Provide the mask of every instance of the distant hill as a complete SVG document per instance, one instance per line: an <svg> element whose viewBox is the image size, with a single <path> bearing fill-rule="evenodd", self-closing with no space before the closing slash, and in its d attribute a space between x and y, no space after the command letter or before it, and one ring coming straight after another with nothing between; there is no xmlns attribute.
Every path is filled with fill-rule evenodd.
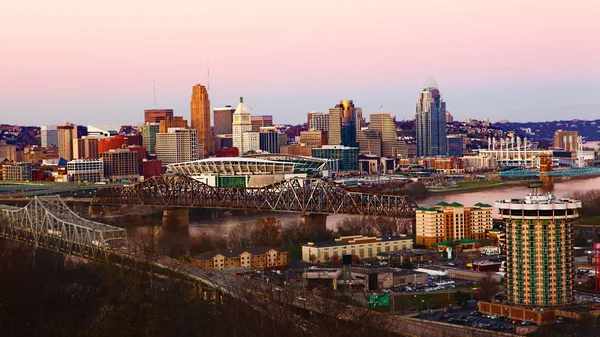
<svg viewBox="0 0 600 337"><path fill-rule="evenodd" d="M520 136L527 136L528 139L535 140L552 139L556 130L578 131L580 136L583 136L586 141L600 141L600 119L594 120L567 120L539 122L518 122L494 123L495 126L499 127L504 131L514 131ZM531 130L529 134L529 129Z"/></svg>

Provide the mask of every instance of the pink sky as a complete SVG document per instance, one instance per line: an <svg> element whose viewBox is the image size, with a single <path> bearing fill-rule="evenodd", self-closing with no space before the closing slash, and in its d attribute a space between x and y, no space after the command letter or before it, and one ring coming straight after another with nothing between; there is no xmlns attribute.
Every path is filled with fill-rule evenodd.
<svg viewBox="0 0 600 337"><path fill-rule="evenodd" d="M143 109L153 107L152 82L156 78L158 106L175 109L177 115L189 116L189 101L192 84L206 82L207 57L210 61L210 93L213 106L233 104L242 95L254 114L273 114L276 122L302 123L308 110L325 111L341 99L352 99L367 112L378 111L380 106L402 119L412 117L415 101L424 79L431 74L437 79L450 111L459 118L559 119L563 108L567 118L598 118L600 106L600 1L550 1L525 0L515 1L447 0L415 1L345 1L329 0L292 2L264 0L246 1L179 0L167 1L105 1L95 2L63 0L53 1L0 1L0 122L24 124L55 124L67 121L83 124L140 123ZM542 114L547 107L557 112L550 116ZM539 112L523 115L529 109Z"/></svg>

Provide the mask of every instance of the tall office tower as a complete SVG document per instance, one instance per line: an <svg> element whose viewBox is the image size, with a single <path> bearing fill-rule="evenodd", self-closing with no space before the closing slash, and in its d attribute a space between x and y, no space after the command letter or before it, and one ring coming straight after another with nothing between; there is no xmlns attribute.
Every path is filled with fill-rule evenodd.
<svg viewBox="0 0 600 337"><path fill-rule="evenodd" d="M144 110L144 122L147 123L158 123L168 117L173 117L173 109L151 109L147 110Z"/></svg>
<svg viewBox="0 0 600 337"><path fill-rule="evenodd" d="M232 130L233 116L235 109L230 106L224 107L213 108L214 118L214 134L217 135L232 134Z"/></svg>
<svg viewBox="0 0 600 337"><path fill-rule="evenodd" d="M161 160L163 164L168 164L191 161L200 159L202 153L201 146L198 142L197 129L174 128L170 128L167 133L158 133L156 137L156 154L157 160Z"/></svg>
<svg viewBox="0 0 600 337"><path fill-rule="evenodd" d="M77 139L73 139L73 159L99 159L99 143L97 138L93 136L84 136Z"/></svg>
<svg viewBox="0 0 600 337"><path fill-rule="evenodd" d="M454 120L453 117L449 111L447 111L446 114L446 123L453 123Z"/></svg>
<svg viewBox="0 0 600 337"><path fill-rule="evenodd" d="M273 126L273 116L269 115L265 115L261 116L251 116L252 130L252 131L259 132L261 127L269 127Z"/></svg>
<svg viewBox="0 0 600 337"><path fill-rule="evenodd" d="M159 123L153 123L147 122L141 126L142 145L146 148L148 154L154 155L156 152L156 136L159 132Z"/></svg>
<svg viewBox="0 0 600 337"><path fill-rule="evenodd" d="M168 117L161 121L160 120L159 129L159 133L167 133L169 128L189 128L187 120L184 120L183 117L179 116L174 116L172 117Z"/></svg>
<svg viewBox="0 0 600 337"><path fill-rule="evenodd" d="M581 201L566 198L556 199L551 194L541 195L533 192L524 199L509 199L496 201L496 205L502 218L506 223L507 264L506 269L506 298L508 302L520 305L537 307L565 305L573 302L573 279L574 275L572 237L573 222L579 217L579 211L582 206Z"/></svg>
<svg viewBox="0 0 600 337"><path fill-rule="evenodd" d="M244 148L242 138L242 133L252 131L251 116L246 106L243 101L243 97L240 97L240 101L233 115L232 132L233 130L233 147L238 148L240 155L250 150Z"/></svg>
<svg viewBox="0 0 600 337"><path fill-rule="evenodd" d="M198 130L198 142L203 144L204 148L204 156L207 157L214 152L214 143L211 128L211 117L210 102L208 92L205 86L198 84L193 87L190 106L191 110L191 128Z"/></svg>
<svg viewBox="0 0 600 337"><path fill-rule="evenodd" d="M126 182L139 180L140 172L140 166L141 160L138 152L127 149L112 149L107 152L102 153L101 156L104 166L104 175L111 181L119 181Z"/></svg>
<svg viewBox="0 0 600 337"><path fill-rule="evenodd" d="M308 119L308 130L328 131L329 129L329 115L325 113L309 112L311 113L308 113L309 118Z"/></svg>
<svg viewBox="0 0 600 337"><path fill-rule="evenodd" d="M57 127L58 133L58 148L59 156L63 158L68 161L73 160L73 139L77 139L77 126L70 123L66 123Z"/></svg>
<svg viewBox="0 0 600 337"><path fill-rule="evenodd" d="M355 108L352 100L343 100L333 108L329 109L329 145L343 145L353 147L357 147L356 136L357 127L356 126L356 118L357 108Z"/></svg>
<svg viewBox="0 0 600 337"><path fill-rule="evenodd" d="M43 147L54 146L58 146L58 131L56 126L54 125L50 125L48 126L41 126L41 146Z"/></svg>
<svg viewBox="0 0 600 337"><path fill-rule="evenodd" d="M370 121L369 130L373 130L381 137L382 147L381 155L390 158L398 157L401 148L404 148L402 142L398 140L396 133L395 119L388 113L372 113L370 116Z"/></svg>
<svg viewBox="0 0 600 337"><path fill-rule="evenodd" d="M419 96L416 106L416 124L417 152L418 156L444 156L447 154L446 131L446 104L443 100L437 84L433 78L428 78L425 82L424 87Z"/></svg>

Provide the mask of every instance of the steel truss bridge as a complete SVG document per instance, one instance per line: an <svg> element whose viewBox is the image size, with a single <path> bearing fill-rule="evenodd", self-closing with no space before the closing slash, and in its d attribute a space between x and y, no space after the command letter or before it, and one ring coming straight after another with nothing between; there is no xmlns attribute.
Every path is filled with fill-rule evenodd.
<svg viewBox="0 0 600 337"><path fill-rule="evenodd" d="M523 178L531 178L544 176L557 177L589 176L600 175L600 168L594 167L581 167L583 168L578 168L558 169L558 170L541 173L538 169L514 169L500 172L500 176L504 178L514 179Z"/></svg>
<svg viewBox="0 0 600 337"><path fill-rule="evenodd" d="M271 211L281 211L323 214L338 214L404 217L413 217L418 206L415 201L408 197L393 195L380 195L348 191L339 184L315 178L295 178L278 182L261 188L219 187L210 186L186 176L169 176L165 175L151 178L141 183L131 186L98 189L92 202L96 204L138 205L150 205L172 207L212 208Z"/></svg>
<svg viewBox="0 0 600 337"><path fill-rule="evenodd" d="M127 237L124 229L84 219L70 209L59 196L47 196L45 197L35 197L26 206L21 208L7 205L0 205L0 236L7 238L32 244L37 247L41 247L59 252L94 260L107 258L107 253L110 249L123 247L127 242Z"/></svg>

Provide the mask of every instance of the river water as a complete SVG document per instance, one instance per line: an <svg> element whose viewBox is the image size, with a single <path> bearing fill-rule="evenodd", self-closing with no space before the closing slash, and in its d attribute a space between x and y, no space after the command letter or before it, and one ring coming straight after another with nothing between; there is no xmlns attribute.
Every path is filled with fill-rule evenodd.
<svg viewBox="0 0 600 337"><path fill-rule="evenodd" d="M137 240L151 232L155 233L163 246L170 246L175 245L189 248L193 241L201 237L203 233L222 235L227 235L233 227L241 223L253 223L258 219L269 216L279 219L284 224L300 221L300 215L296 213L276 212L246 212L220 213L218 217L214 217L212 212L199 210L191 213L189 227L161 230L160 223L143 225L125 226L129 237ZM419 206L430 207L441 201L460 203L468 207L480 202L493 205L497 200L523 197L531 191L525 186L508 186L508 187L453 194L432 195L425 199L418 202ZM564 197L574 192L600 188L600 177L570 180L557 182L551 190L540 190L540 192L551 192L557 197ZM327 228L336 229L338 223L347 217L352 217L347 215L329 215L327 221ZM497 210L494 210L494 217L497 217Z"/></svg>

